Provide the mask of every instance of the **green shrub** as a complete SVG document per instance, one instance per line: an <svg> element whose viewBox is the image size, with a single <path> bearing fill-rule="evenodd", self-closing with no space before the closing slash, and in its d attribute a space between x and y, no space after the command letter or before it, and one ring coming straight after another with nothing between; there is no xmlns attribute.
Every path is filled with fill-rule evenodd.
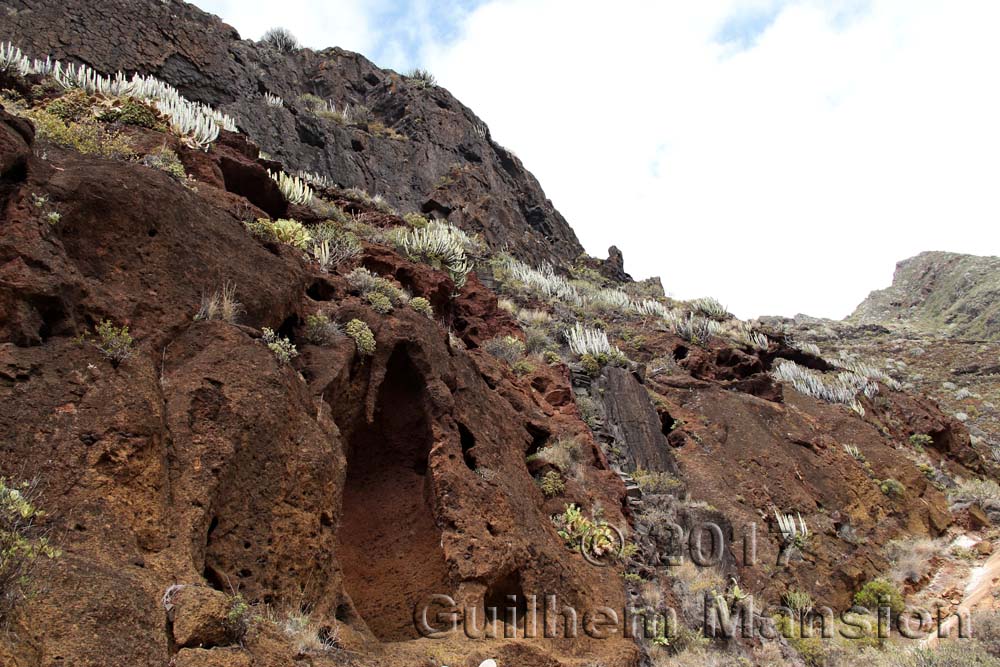
<svg viewBox="0 0 1000 667"><path fill-rule="evenodd" d="M134 151L128 138L116 131L108 129L93 119L89 118L76 122L67 123L58 117L44 110L35 109L22 113L34 123L37 137L55 144L76 150L81 153L111 158L123 158L133 155Z"/></svg>
<svg viewBox="0 0 1000 667"><path fill-rule="evenodd" d="M879 606L888 606L894 614L899 614L904 610L905 602L902 594L895 584L884 578L877 578L866 583L854 596L854 603L877 613Z"/></svg>
<svg viewBox="0 0 1000 667"><path fill-rule="evenodd" d="M425 227L429 224L429 220L421 214L411 212L404 215L403 218L404 222L410 227L415 228L421 228Z"/></svg>
<svg viewBox="0 0 1000 667"><path fill-rule="evenodd" d="M889 478L880 482L879 487L883 494L889 497L896 498L902 498L905 492L905 486L895 479Z"/></svg>
<svg viewBox="0 0 1000 667"><path fill-rule="evenodd" d="M592 377L596 377L601 374L602 366L600 362L592 355L588 353L586 353L580 356L580 363L585 373Z"/></svg>
<svg viewBox="0 0 1000 667"><path fill-rule="evenodd" d="M616 546L616 539L612 530L605 521L585 517L579 507L572 503L567 504L563 513L552 518L558 533L571 548L585 546L592 555L599 557L611 554Z"/></svg>
<svg viewBox="0 0 1000 667"><path fill-rule="evenodd" d="M431 319L435 318L434 317L433 309L429 301L423 297L417 297L410 300L409 305L415 311L422 314Z"/></svg>
<svg viewBox="0 0 1000 667"><path fill-rule="evenodd" d="M530 362L525 359L520 359L513 364L512 368L515 374L519 376L523 376L531 374L534 370L534 366Z"/></svg>
<svg viewBox="0 0 1000 667"><path fill-rule="evenodd" d="M584 422L592 429L596 429L602 419L602 411L600 406L597 401L588 395L585 394L576 396L576 403Z"/></svg>
<svg viewBox="0 0 1000 667"><path fill-rule="evenodd" d="M312 93L306 93L298 96L298 102L304 106L306 110L314 114L319 115L327 110L328 106L326 100Z"/></svg>
<svg viewBox="0 0 1000 667"><path fill-rule="evenodd" d="M562 360L558 353L552 350L547 350L543 352L542 357L545 362L546 363L551 365L554 364L562 363Z"/></svg>
<svg viewBox="0 0 1000 667"><path fill-rule="evenodd" d="M407 294L388 279L374 274L363 267L357 267L346 278L350 286L359 292L363 297L368 298L372 294L378 294L387 298L393 306L402 305L409 300Z"/></svg>
<svg viewBox="0 0 1000 667"><path fill-rule="evenodd" d="M933 443L933 438L927 434L914 434L909 437L909 444L919 451L923 451L923 449L932 445Z"/></svg>
<svg viewBox="0 0 1000 667"><path fill-rule="evenodd" d="M540 489L546 497L554 497L562 493L565 489L565 483L559 473L555 471L548 471L542 478L539 483Z"/></svg>
<svg viewBox="0 0 1000 667"><path fill-rule="evenodd" d="M262 329L264 342L276 357L281 364L287 364L295 357L299 355L294 344L286 337L281 336L271 329L266 327Z"/></svg>
<svg viewBox="0 0 1000 667"><path fill-rule="evenodd" d="M283 243L302 250L307 250L311 239L309 231L298 221L287 219L280 219L272 221L261 217L255 221L245 222L245 225L252 235L265 241Z"/></svg>
<svg viewBox="0 0 1000 667"><path fill-rule="evenodd" d="M395 214L395 210L390 206L380 194L371 195L362 188L353 187L345 190L340 194L349 199L369 205L386 214ZM362 110L367 108L360 107Z"/></svg>
<svg viewBox="0 0 1000 667"><path fill-rule="evenodd" d="M66 123L78 122L90 118L92 114L93 99L81 90L73 90L45 104L45 111Z"/></svg>
<svg viewBox="0 0 1000 667"><path fill-rule="evenodd" d="M482 346L483 350L495 357L504 361L512 365L524 356L526 349L524 343L519 339L515 337L507 335L508 336L499 336L484 342Z"/></svg>
<svg viewBox="0 0 1000 667"><path fill-rule="evenodd" d="M38 498L37 483L24 481L18 482L6 477L0 477L0 627L7 627L17 606L32 593L32 572L37 559L41 557L52 559L60 557L60 552L51 545L42 524L45 514L37 505Z"/></svg>
<svg viewBox="0 0 1000 667"><path fill-rule="evenodd" d="M99 120L106 122L119 122L123 124L143 127L151 129L158 128L166 129L165 125L161 123L157 112L149 106L137 100L130 98L124 98L119 105L103 110L99 116Z"/></svg>
<svg viewBox="0 0 1000 667"><path fill-rule="evenodd" d="M252 611L250 606L241 593L236 593L230 596L225 622L226 627L231 637L239 642L247 633L253 621Z"/></svg>
<svg viewBox="0 0 1000 667"><path fill-rule="evenodd" d="M630 572L624 572L622 575L624 581L628 584L636 585L640 584L644 581L642 577L638 574Z"/></svg>
<svg viewBox="0 0 1000 667"><path fill-rule="evenodd" d="M358 319L353 319L346 325L345 330L347 334L355 341L358 352L364 356L369 356L373 355L376 349L376 341L372 332L368 325L364 322Z"/></svg>
<svg viewBox="0 0 1000 667"><path fill-rule="evenodd" d="M344 333L340 326L322 313L308 315L305 320L305 326L302 334L305 341L315 345L326 345L332 343L338 338L342 337Z"/></svg>
<svg viewBox="0 0 1000 667"><path fill-rule="evenodd" d="M367 294L367 299L373 310L381 314L390 314L393 310L393 306L391 301L388 297L381 293L375 292L371 292Z"/></svg>
<svg viewBox="0 0 1000 667"><path fill-rule="evenodd" d="M116 366L126 360L132 354L133 339L129 332L128 326L117 327L109 320L104 320L96 328L98 339L95 344L105 357Z"/></svg>
<svg viewBox="0 0 1000 667"><path fill-rule="evenodd" d="M142 163L149 167L158 169L165 172L178 180L184 180L187 176L184 167L176 153L164 145L143 157Z"/></svg>
<svg viewBox="0 0 1000 667"><path fill-rule="evenodd" d="M667 493L678 488L682 485L681 481L673 475L665 472L650 471L639 468L632 473L632 477L639 486L642 491L652 494L662 494Z"/></svg>

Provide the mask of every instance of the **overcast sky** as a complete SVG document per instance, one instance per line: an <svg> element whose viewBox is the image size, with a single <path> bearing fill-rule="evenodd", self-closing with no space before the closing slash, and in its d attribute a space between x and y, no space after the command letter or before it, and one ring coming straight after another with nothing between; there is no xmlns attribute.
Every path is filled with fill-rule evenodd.
<svg viewBox="0 0 1000 667"><path fill-rule="evenodd" d="M573 227L589 253L603 258L612 243L623 249L627 269L636 279L659 274L668 293L683 299L713 294L743 318L771 314L844 317L873 289L889 285L895 262L927 249L1000 256L1000 89L998 85L1000 1L847 0L839 2L756 0L650 2L643 0L470 0L390 2L386 0L194 0L197 5L222 17L247 38L257 38L270 26L285 25L308 47L338 46L362 52L381 66L402 70L422 66L487 122L495 139L517 153Z"/></svg>

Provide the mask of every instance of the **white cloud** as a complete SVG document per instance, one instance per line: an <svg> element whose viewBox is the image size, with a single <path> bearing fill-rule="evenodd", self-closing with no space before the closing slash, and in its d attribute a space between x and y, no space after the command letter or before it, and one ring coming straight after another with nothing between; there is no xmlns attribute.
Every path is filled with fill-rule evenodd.
<svg viewBox="0 0 1000 667"><path fill-rule="evenodd" d="M1000 94L992 83L1000 46L991 33L1000 15L1000 5L989 2L872 2L838 13L818 3L652 3L624 0L611 4L560 0L497 0L474 11L455 43L429 47L426 60L441 82L489 123L495 137L519 153L592 253L600 256L612 242L624 250L628 269L638 276L662 275L666 289L684 298L713 293L741 315L806 313L842 317L872 289L887 285L895 261L929 248L1000 255L1000 128ZM747 44L718 44L720 30L736 18L768 16L768 8L780 9L771 24Z"/></svg>

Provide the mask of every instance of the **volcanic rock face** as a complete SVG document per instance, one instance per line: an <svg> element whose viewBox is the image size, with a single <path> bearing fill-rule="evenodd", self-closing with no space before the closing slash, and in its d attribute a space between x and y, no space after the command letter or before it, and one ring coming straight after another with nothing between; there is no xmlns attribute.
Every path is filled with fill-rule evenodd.
<svg viewBox="0 0 1000 667"><path fill-rule="evenodd" d="M574 267L581 288L568 303L504 280L498 264L480 260L460 290L447 273L384 244L386 228L406 229L403 218L333 187L322 190L324 209L289 204L267 172L301 165L475 231L536 263L551 260L565 270L580 252L574 236L515 157L493 143L475 117L440 88L424 87L340 50L283 54L240 40L229 27L178 1L59 3L4 2L1 26L33 53L65 56L105 69L153 71L196 98L227 110L281 162L260 157L257 144L227 131L205 152L155 128L119 127L140 156L161 147L175 150L189 178L177 179L138 161L87 156L43 138L27 120L0 112L0 473L39 479L51 535L64 553L37 565L39 588L0 637L0 664L27 667L66 665L434 665L623 666L646 665L656 646L621 635L470 640L462 633L438 640L422 639L414 615L434 595L452 598L467 633L481 635L486 607L514 606L523 619L527 596L550 596L579 612L581 630L593 608L679 607L682 623L697 629L702 610L692 603L714 588L735 596L731 581L770 604L792 589L810 593L818 603L844 608L860 585L885 571L890 540L939 536L952 522L943 492L903 449L910 434L927 435L927 459L941 474L969 476L992 466L962 423L919 396L880 385L858 398L858 411L800 394L771 373L787 360L833 376L840 362L793 344L781 331L748 343L736 321L718 322L714 334L683 333L655 313L674 306L656 281L633 285L615 248L606 263L585 258ZM288 216L318 231L336 208L342 230L354 223L371 231L356 255L327 267L293 246L248 234L245 221ZM723 536L717 565L692 579L664 560L679 543L676 525L685 543L708 524ZM585 363L556 340L572 322L600 328L630 359ZM431 316L400 301L392 312L377 311L349 274L360 267L427 301ZM585 523L619 531L633 546L596 565L586 559L571 533ZM309 112L301 93L370 107L378 122L354 126ZM773 518L776 512L801 514L812 530L790 567L775 566L783 541ZM116 364L100 354L93 331L103 321L127 326L136 343L130 357ZM320 314L329 323L366 322L376 343L372 354L335 329L318 341L310 332ZM231 320L196 317L200 302L229 285L242 306ZM511 347L524 339L540 351L508 364L486 352L494 338ZM21 88L25 115L56 94L11 77L3 84ZM885 326L809 323L835 339L848 329L867 342ZM266 327L298 348L283 360L261 335ZM584 297L619 293L614 305L587 306ZM752 529L758 537L755 558L739 542ZM894 480L906 490L899 496L881 491L881 480ZM754 646L726 641L726 648L753 657ZM262 92L282 95L285 107L264 105ZM979 360L968 374L994 372ZM658 300L637 311L633 297ZM864 453L864 466L844 445Z"/></svg>
<svg viewBox="0 0 1000 667"><path fill-rule="evenodd" d="M10 40L30 54L82 62L104 72L127 71L154 75L177 87L182 94L225 111L266 152L283 162L287 171L298 169L321 173L344 187L356 186L383 197L402 211L421 211L483 235L493 247L507 246L515 254L533 262L570 263L583 251L574 233L515 155L490 139L487 126L443 88L426 86L388 70L379 69L362 56L333 47L317 53L306 48L288 54L240 38L236 31L215 17L179 0L101 0L66 4L43 0L6 0L0 4L0 40ZM368 107L371 117L356 126L340 122L310 106L317 99L338 109ZM271 107L263 101L265 92L283 98L283 107Z"/></svg>
<svg viewBox="0 0 1000 667"><path fill-rule="evenodd" d="M441 325L410 309L383 318L351 294L342 276L315 273L300 253L256 241L229 212L232 194L203 181L193 190L155 170L132 163L94 159L51 147L43 160L33 157L30 128L3 112L3 226L0 232L3 337L0 346L0 469L40 476L64 556L40 567L47 589L34 600L15 644L4 646L5 665L50 665L53 653L74 664L156 665L177 664L242 664L247 655L228 649L237 639L219 621L220 600L236 591L254 604L291 605L342 623L341 645L367 645L371 664L402 664L408 658L374 649L381 642L415 638L414 609L429 594L447 595L472 607L513 594L552 594L580 609L593 600L621 608L625 602L619 584L566 548L548 518L553 512L525 467L525 455L551 437L578 437L592 453L568 499L587 505L601 501L621 523L622 485L603 463L589 432L571 407L567 374L541 369L523 382L485 353L453 350ZM269 326L297 339L304 316L321 310L340 322L359 317L372 324L378 345L374 358L359 357L350 338L341 337L331 346L301 345L295 368L282 364L258 338L257 327ZM102 318L129 324L138 349L117 367L105 361L93 344L77 339ZM360 260L394 267L415 295L433 296L443 276L370 245ZM191 322L199 300L230 280L246 310L238 325L217 321ZM504 326L481 319L498 312L482 306L482 287L473 281L439 313L442 318L476 323L475 332ZM295 647L262 633L244 640L274 664L289 664ZM594 645L613 664L631 664L634 647L617 640ZM44 219L34 196L62 214L58 225ZM519 664L550 664L531 652ZM497 656L520 649L495 646ZM220 148L214 159L236 158Z"/></svg>
<svg viewBox="0 0 1000 667"><path fill-rule="evenodd" d="M896 325L924 333L931 333L954 338L993 341L1000 340L1000 257L982 257L942 252L925 252L897 264L892 286L872 292L846 321L851 323L889 326Z"/></svg>
<svg viewBox="0 0 1000 667"><path fill-rule="evenodd" d="M870 360L909 389L919 391L935 399L944 411L962 421L972 436L972 441L990 458L995 447L1000 462L1000 415L994 407L1000 404L1000 341L1000 259L940 252L926 252L898 263L892 286L874 292L843 322L798 315L794 318L762 318L761 322L788 333L801 343L816 343L828 358L846 357Z"/></svg>

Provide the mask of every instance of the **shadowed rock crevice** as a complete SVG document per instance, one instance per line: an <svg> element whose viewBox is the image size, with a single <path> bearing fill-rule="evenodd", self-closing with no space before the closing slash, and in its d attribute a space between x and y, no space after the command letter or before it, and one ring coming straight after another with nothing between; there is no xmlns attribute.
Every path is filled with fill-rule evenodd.
<svg viewBox="0 0 1000 667"><path fill-rule="evenodd" d="M488 587L484 598L485 618L491 621L495 617L505 625L516 626L523 626L528 607L527 600L521 579L520 572L515 570L499 578Z"/></svg>
<svg viewBox="0 0 1000 667"><path fill-rule="evenodd" d="M435 524L427 462L433 438L423 396L424 382L403 345L399 345L391 354L377 400L373 422L356 428L349 442L347 476L343 500L343 519L339 531L339 551L345 579L345 586L359 612L374 635L384 641L397 641L418 637L412 622L414 608L420 599L432 594L449 594L451 590L447 565L440 547L441 535Z"/></svg>

